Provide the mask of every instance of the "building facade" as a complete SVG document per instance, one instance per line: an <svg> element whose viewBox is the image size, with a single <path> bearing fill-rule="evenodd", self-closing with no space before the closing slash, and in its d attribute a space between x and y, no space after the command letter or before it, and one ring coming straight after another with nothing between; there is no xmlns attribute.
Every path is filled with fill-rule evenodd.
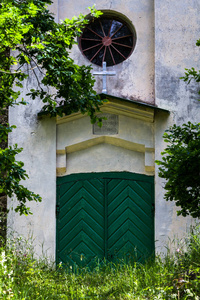
<svg viewBox="0 0 200 300"><path fill-rule="evenodd" d="M102 59L109 55L106 71L114 72L115 76L107 76L106 81L107 94L102 91L103 83L103 75L96 76L95 90L109 100L102 108L102 112L107 119L101 129L90 123L89 117L75 114L61 118L51 118L38 116L43 104L38 100L30 101L28 106L11 108L9 115L10 123L18 126L9 139L10 145L17 143L24 149L18 158L24 161L29 178L26 183L28 188L41 195L43 199L42 203L30 203L33 216L19 216L10 211L8 223L10 230L26 236L33 236L37 255L41 255L43 250L48 257L62 259L74 249L79 258L73 258L72 260L82 259L88 252L93 258L95 252L100 256L112 257L120 247L124 251L126 243L139 248L146 247L152 252L154 248L159 252L164 251L167 242L183 235L191 222L190 218L177 217L175 204L164 201L163 180L158 177L158 168L153 161L161 159L161 152L165 147L162 135L169 126L175 123L179 125L188 121L197 122L200 109L198 98L198 86L193 83L187 85L180 77L184 75L184 68L198 67L200 54L195 42L199 37L200 21L199 16L200 4L195 0L177 1L143 0L111 1L101 0L95 7L104 13L102 23L105 31L113 30L112 42L106 34L101 46L109 46L113 51L100 55L101 50L94 52L96 48L95 44L87 44L87 33L83 44L74 46L71 55L77 64L92 64L94 73L102 71L102 67L95 58ZM81 1L55 0L50 8L55 15L56 21L72 17L80 13L88 14L87 7L94 4L90 1ZM116 32L120 32L120 24L127 26L133 36L132 46L119 39ZM116 21L114 29L105 22L112 19ZM28 83L32 87L35 83L33 77ZM88 223L90 217L99 224ZM140 242L149 239L146 245ZM98 208L102 200L104 205ZM72 186L75 190L70 195ZM93 192L93 188L98 186L97 190ZM60 256L59 252L65 253Z"/></svg>

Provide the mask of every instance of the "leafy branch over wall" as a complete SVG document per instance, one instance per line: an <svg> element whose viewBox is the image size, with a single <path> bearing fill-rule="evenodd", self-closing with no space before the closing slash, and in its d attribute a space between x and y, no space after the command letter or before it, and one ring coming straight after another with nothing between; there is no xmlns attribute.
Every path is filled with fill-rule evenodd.
<svg viewBox="0 0 200 300"><path fill-rule="evenodd" d="M90 116L92 124L97 121L102 122L95 114L100 108L103 102L93 89L94 83L94 79L91 74L91 66L77 66L70 57L70 51L72 47L76 43L75 39L80 35L83 28L88 22L88 19L82 14L71 19L67 19L58 24L54 20L53 16L47 8L52 2L51 0L2 0L0 6L0 115L5 114L7 109L16 105L27 105L26 98L21 98L21 93L26 79L33 74L37 81L37 88L28 90L27 97L34 99L39 97L44 104L43 111L47 113L51 116L61 115L68 115L75 112L87 113ZM13 147L0 148L0 194L5 194L10 197L15 196L19 203L14 210L22 214L30 214L30 210L26 205L26 201L41 201L41 197L28 189L21 184L21 181L27 179L28 175L24 169L24 164L20 161L16 161L16 156L23 150L16 145ZM0 125L0 143L6 142L8 134L15 128L6 123ZM98 17L101 13L92 8L90 8L91 17Z"/></svg>

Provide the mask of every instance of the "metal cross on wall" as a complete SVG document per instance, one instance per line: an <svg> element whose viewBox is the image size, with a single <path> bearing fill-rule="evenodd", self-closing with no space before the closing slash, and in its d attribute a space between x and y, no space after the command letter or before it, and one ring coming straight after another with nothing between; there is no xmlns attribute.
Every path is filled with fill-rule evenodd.
<svg viewBox="0 0 200 300"><path fill-rule="evenodd" d="M107 71L106 68L106 62L103 62L103 71L98 72L94 72L93 75L103 75L103 84L102 93L107 94L107 78L105 77L109 76L113 76L117 74L116 73L115 71Z"/></svg>

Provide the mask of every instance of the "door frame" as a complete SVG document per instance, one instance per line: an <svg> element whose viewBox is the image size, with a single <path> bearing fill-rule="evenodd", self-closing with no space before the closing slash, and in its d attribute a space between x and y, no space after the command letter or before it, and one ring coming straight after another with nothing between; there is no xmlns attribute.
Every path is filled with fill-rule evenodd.
<svg viewBox="0 0 200 300"><path fill-rule="evenodd" d="M155 191L154 180L154 176L150 175L134 173L126 172L97 172L93 173L82 173L72 174L66 175L62 177L57 177L57 181L56 202L56 264L58 264L59 263L58 258L58 254L59 250L58 247L59 243L58 224L58 217L60 202L59 195L60 197L60 191L59 186L69 182L75 181L86 180L97 178L108 179L121 179L126 180L141 181L152 184L151 185L152 204L152 208L153 214L152 212L153 222L153 234L154 252L155 250Z"/></svg>

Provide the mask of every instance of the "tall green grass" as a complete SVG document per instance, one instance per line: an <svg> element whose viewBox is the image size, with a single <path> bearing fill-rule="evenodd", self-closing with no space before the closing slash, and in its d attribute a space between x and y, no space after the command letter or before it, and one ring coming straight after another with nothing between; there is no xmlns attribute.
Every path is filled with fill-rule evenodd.
<svg viewBox="0 0 200 300"><path fill-rule="evenodd" d="M36 260L33 256L33 251L32 247L19 238L14 245L0 248L0 299L34 300L35 299L107 299L135 299L140 300L147 299L152 300L161 299L166 300L171 299L188 300L192 299L196 300L200 299L200 231L199 227L194 227L191 231L189 236L180 244L178 249L173 253L168 252L164 257L157 256L143 264L135 263L129 264L122 260L116 264L97 260L95 267L91 270L86 268L82 269L78 268L72 270L72 268L62 269L62 265L56 267L44 259Z"/></svg>

